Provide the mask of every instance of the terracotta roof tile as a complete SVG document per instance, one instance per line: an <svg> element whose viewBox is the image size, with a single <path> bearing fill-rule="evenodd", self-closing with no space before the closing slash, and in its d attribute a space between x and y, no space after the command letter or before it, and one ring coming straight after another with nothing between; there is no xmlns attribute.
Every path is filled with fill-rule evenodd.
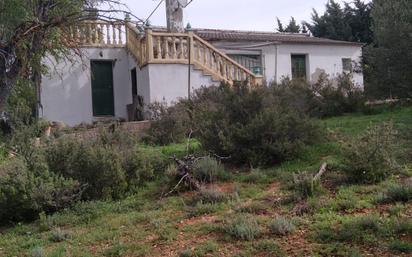
<svg viewBox="0 0 412 257"><path fill-rule="evenodd" d="M313 37L305 34L283 33L268 32L246 31L229 30L207 29L192 29L196 34L202 38L208 41L242 41L265 42L294 43L303 44L327 44L350 45L355 45L362 46L362 43L333 40L324 38Z"/></svg>

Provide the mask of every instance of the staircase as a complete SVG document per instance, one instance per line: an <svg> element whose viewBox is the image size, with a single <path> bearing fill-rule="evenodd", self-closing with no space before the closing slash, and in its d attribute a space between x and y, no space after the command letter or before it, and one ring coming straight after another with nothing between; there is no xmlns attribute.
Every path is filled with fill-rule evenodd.
<svg viewBox="0 0 412 257"><path fill-rule="evenodd" d="M192 32L180 33L155 32L149 29L142 33L138 31L134 24L128 22L124 23L109 23L101 21L88 21L69 29L70 35L84 47L127 47L128 50L135 59L140 67L150 64L182 64L193 65L194 69L199 70L206 76L211 76L214 81L220 81L232 85L236 82L246 82L252 87L260 86L263 82L263 77L255 74L237 62L215 47Z"/></svg>
<svg viewBox="0 0 412 257"><path fill-rule="evenodd" d="M263 81L263 77L256 75L232 59L209 43L199 37L192 32L181 33L154 32L150 29L147 29L144 35L138 32L132 23L126 23L126 45L131 54L135 57L138 63L141 67L149 64L188 64L193 65L196 70L201 70L204 75L211 76L214 81L220 81L232 85L236 82L241 82L246 81L253 87L262 85Z"/></svg>

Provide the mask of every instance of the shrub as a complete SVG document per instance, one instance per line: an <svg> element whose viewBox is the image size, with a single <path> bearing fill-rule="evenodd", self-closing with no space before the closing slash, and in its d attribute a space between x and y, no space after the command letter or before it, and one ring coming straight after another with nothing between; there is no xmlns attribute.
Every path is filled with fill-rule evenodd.
<svg viewBox="0 0 412 257"><path fill-rule="evenodd" d="M412 243L404 241L397 240L395 241L394 241L389 244L389 248L392 252L407 253L412 253Z"/></svg>
<svg viewBox="0 0 412 257"><path fill-rule="evenodd" d="M242 240L250 241L255 239L259 236L261 232L261 228L259 226L257 222L253 217L249 216L239 216L234 219L234 220L227 223L224 227L224 231L233 238L237 239Z"/></svg>
<svg viewBox="0 0 412 257"><path fill-rule="evenodd" d="M64 139L56 142L51 142L46 149L46 155L48 164L51 170L66 177L70 177L88 185L88 187L84 195L85 199L117 199L124 196L127 188L126 173L122 166L122 157L119 152L112 148L96 142L90 143Z"/></svg>
<svg viewBox="0 0 412 257"><path fill-rule="evenodd" d="M35 247L35 248L31 250L30 255L30 257L45 257L46 255L46 254L43 248L41 247Z"/></svg>
<svg viewBox="0 0 412 257"><path fill-rule="evenodd" d="M37 218L39 213L43 211L50 212L65 208L80 200L84 188L76 181L70 179L66 179L45 169L34 170L32 171L28 169L24 161L16 159L12 162L8 163L2 167L4 175L0 177L0 220L4 222L12 220L32 219Z"/></svg>
<svg viewBox="0 0 412 257"><path fill-rule="evenodd" d="M194 217L201 216L206 214L210 214L214 213L218 210L219 206L215 204L211 203L207 203L205 204L201 202L200 202L193 206L189 206L187 212L188 216L190 217Z"/></svg>
<svg viewBox="0 0 412 257"><path fill-rule="evenodd" d="M269 226L272 233L276 235L284 236L294 231L295 229L295 225L289 220L283 217L278 217L271 222Z"/></svg>
<svg viewBox="0 0 412 257"><path fill-rule="evenodd" d="M199 159L194 162L193 169L193 174L195 178L199 181L206 183L210 183L214 182L218 180L227 180L230 175L229 173L225 171L223 166L215 159L210 157L205 157Z"/></svg>
<svg viewBox="0 0 412 257"><path fill-rule="evenodd" d="M227 201L231 199L231 196L216 189L211 188L213 189L202 189L194 196L192 200L194 203L213 204L219 203Z"/></svg>
<svg viewBox="0 0 412 257"><path fill-rule="evenodd" d="M321 191L321 186L319 182L320 181L315 181L313 176L311 173L304 171L306 172L302 172L294 174L293 173L293 178L291 186L291 189L295 191L295 196L299 199L305 199L309 197L315 196L317 194Z"/></svg>
<svg viewBox="0 0 412 257"><path fill-rule="evenodd" d="M411 201L412 199L412 185L406 184L391 184L387 190L377 197L377 202L380 203L388 203L401 202L405 203Z"/></svg>
<svg viewBox="0 0 412 257"><path fill-rule="evenodd" d="M299 80L291 80L287 78L283 80L279 85L274 84L272 87L276 96L286 104L292 105L295 108L304 112L313 117L321 117L319 118L341 115L345 113L355 112L363 109L365 98L361 89L357 88L352 81L351 75L342 74L335 79L330 79L327 74L323 73L316 82L311 84L305 81Z"/></svg>
<svg viewBox="0 0 412 257"><path fill-rule="evenodd" d="M143 140L148 143L160 145L167 145L173 143L178 143L184 140L189 133L189 121L188 110L184 104L177 104L173 106L169 107L163 103L155 103L149 106L149 118L151 121L151 126L148 132L144 137ZM185 100L182 100L183 103Z"/></svg>
<svg viewBox="0 0 412 257"><path fill-rule="evenodd" d="M236 164L268 165L296 157L304 146L313 142L317 137L319 131L317 126L301 111L291 108L285 104L281 105L274 94L268 89L264 87L252 90L242 84L231 87L222 84L220 87L203 88L195 92L192 98L192 116L193 120L192 125L195 129L195 135L200 141L204 148L220 156L230 157L229 161Z"/></svg>
<svg viewBox="0 0 412 257"><path fill-rule="evenodd" d="M254 203L243 205L242 205L236 208L235 211L241 213L259 214L263 214L266 213L267 209L265 205L263 203L257 202L252 202Z"/></svg>
<svg viewBox="0 0 412 257"><path fill-rule="evenodd" d="M246 183L253 184L266 182L268 177L262 170L258 169L252 169L252 171L251 172L246 174L242 174L240 178L240 181Z"/></svg>
<svg viewBox="0 0 412 257"><path fill-rule="evenodd" d="M50 241L58 243L58 242L62 242L70 238L70 234L66 231L60 230L62 229L58 228L54 230L53 230L50 235Z"/></svg>
<svg viewBox="0 0 412 257"><path fill-rule="evenodd" d="M393 173L393 171L397 168L395 160L395 131L392 124L384 123L385 124L369 127L364 134L356 138L347 140L347 142L342 144L343 158L343 169L352 179L358 182L365 182L369 183L378 182L383 180Z"/></svg>

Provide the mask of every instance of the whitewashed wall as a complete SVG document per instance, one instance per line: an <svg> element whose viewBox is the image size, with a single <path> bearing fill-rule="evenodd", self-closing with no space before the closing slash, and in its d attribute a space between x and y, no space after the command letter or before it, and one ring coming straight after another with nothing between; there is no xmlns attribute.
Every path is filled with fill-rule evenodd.
<svg viewBox="0 0 412 257"><path fill-rule="evenodd" d="M180 98L188 97L188 74L189 72L188 65L180 64L151 64L148 65L150 81L150 96L145 99L150 99L150 102L165 102L169 104L175 102ZM211 77L203 75L202 71L192 69L191 70L191 92L203 86L210 86L214 84L219 84L219 82L212 81Z"/></svg>
<svg viewBox="0 0 412 257"><path fill-rule="evenodd" d="M290 44L280 44L277 47L278 60L277 58L277 77L276 75L272 77L272 74L267 73L268 77L267 78L269 82L275 80L279 82L282 77L292 77L291 56L293 54L303 54L307 56L307 68L308 72L307 77L312 81L317 81L320 72L323 71L332 78L336 77L343 72L342 62L342 58L350 58L354 61L360 62L362 53L361 46L330 45L306 45L298 44L294 45ZM359 87L363 87L363 74L354 73L353 77L354 81ZM271 58L265 58L267 67L273 66L272 62L275 61Z"/></svg>
<svg viewBox="0 0 412 257"><path fill-rule="evenodd" d="M51 74L43 77L41 95L41 100L43 108L40 112L44 118L54 121L61 121L69 125L77 125L81 123L92 123L94 120L92 108L91 74L90 67L90 60L115 60L114 71L113 69L114 91L115 116L121 118L127 118L127 112L126 105L132 103L130 69L132 59L128 57L126 50L121 48L103 49L95 48L82 49L84 54L83 61L77 58L77 62L73 63L69 62L61 62L55 66L50 59L45 59L44 63L50 67L56 67L56 70L51 70Z"/></svg>

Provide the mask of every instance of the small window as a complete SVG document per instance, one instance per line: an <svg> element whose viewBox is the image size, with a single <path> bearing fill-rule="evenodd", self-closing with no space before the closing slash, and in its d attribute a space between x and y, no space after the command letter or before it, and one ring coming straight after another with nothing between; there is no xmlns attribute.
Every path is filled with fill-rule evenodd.
<svg viewBox="0 0 412 257"><path fill-rule="evenodd" d="M306 55L293 55L291 56L292 66L292 79L306 79L307 74L306 63Z"/></svg>
<svg viewBox="0 0 412 257"><path fill-rule="evenodd" d="M342 61L343 72L347 72L351 73L353 70L352 64L352 60L349 58L343 58Z"/></svg>

